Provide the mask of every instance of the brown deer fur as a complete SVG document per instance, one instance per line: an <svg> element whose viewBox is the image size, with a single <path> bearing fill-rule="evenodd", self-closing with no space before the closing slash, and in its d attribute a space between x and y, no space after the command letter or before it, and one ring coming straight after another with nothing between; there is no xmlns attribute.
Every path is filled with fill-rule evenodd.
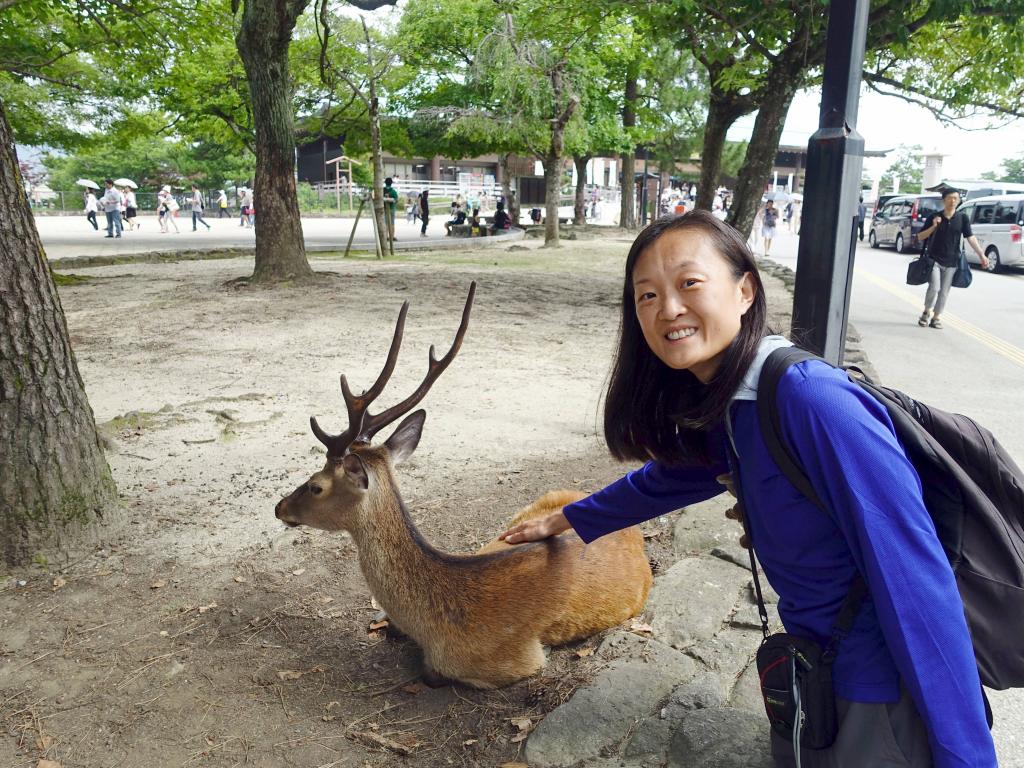
<svg viewBox="0 0 1024 768"><path fill-rule="evenodd" d="M288 523L349 532L357 545L361 569L371 591L388 614L390 621L422 647L428 683L442 677L480 688L502 687L535 673L546 663L542 645L557 645L581 639L618 624L642 610L652 579L640 532L635 526L601 538L586 547L572 530L544 541L512 546L496 539L473 555L452 555L434 549L417 531L400 497L392 466L416 449L425 414L420 410L409 417L383 446L353 445L343 458L329 458L325 467L277 505L276 516ZM583 496L570 490L549 493L518 513L509 524L548 514Z"/></svg>

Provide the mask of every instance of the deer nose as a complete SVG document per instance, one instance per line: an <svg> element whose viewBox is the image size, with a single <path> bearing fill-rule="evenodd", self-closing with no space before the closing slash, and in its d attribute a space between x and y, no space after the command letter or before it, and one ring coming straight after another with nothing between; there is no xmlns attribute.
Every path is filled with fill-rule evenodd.
<svg viewBox="0 0 1024 768"><path fill-rule="evenodd" d="M323 493L323 488L315 482L307 482L307 490L314 496L318 496Z"/></svg>

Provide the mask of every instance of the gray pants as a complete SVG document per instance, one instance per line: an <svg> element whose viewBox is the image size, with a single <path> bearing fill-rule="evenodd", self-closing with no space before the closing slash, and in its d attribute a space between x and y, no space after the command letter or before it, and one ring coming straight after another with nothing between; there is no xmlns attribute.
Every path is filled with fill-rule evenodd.
<svg viewBox="0 0 1024 768"><path fill-rule="evenodd" d="M801 750L801 768L929 768L933 765L926 728L905 688L898 703L891 704L856 703L837 698L837 706L840 725L838 736L832 747L824 750ZM795 768L795 761L792 743L771 731L772 755L778 768Z"/></svg>
<svg viewBox="0 0 1024 768"><path fill-rule="evenodd" d="M925 311L932 310L935 316L940 315L944 309L946 302L956 270L956 266L948 267L942 267L936 263L931 273L925 299Z"/></svg>

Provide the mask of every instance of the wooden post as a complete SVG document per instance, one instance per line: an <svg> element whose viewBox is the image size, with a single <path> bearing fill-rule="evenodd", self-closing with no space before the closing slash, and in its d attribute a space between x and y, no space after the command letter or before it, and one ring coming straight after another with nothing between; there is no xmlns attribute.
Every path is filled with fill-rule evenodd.
<svg viewBox="0 0 1024 768"><path fill-rule="evenodd" d="M352 230L345 251L344 258L348 258L352 244L354 238L361 214L365 205L365 198L361 198L360 203Z"/></svg>
<svg viewBox="0 0 1024 768"><path fill-rule="evenodd" d="M336 202L339 215L341 214L340 180L340 161L335 164L335 170Z"/></svg>
<svg viewBox="0 0 1024 768"><path fill-rule="evenodd" d="M348 183L349 201L350 211L353 206L353 179L352 162L349 158L348 165Z"/></svg>

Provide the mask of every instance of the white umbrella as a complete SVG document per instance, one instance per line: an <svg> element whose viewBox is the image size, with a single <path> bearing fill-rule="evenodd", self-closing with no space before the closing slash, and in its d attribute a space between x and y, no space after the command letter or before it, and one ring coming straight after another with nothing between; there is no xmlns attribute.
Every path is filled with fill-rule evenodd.
<svg viewBox="0 0 1024 768"><path fill-rule="evenodd" d="M100 188L98 184L90 180L86 179L80 179L76 181L76 184L92 189L98 190Z"/></svg>
<svg viewBox="0 0 1024 768"><path fill-rule="evenodd" d="M129 179L125 178L121 178L114 180L114 185L121 187L125 186L129 187L133 189L137 189L138 185L133 181Z"/></svg>

